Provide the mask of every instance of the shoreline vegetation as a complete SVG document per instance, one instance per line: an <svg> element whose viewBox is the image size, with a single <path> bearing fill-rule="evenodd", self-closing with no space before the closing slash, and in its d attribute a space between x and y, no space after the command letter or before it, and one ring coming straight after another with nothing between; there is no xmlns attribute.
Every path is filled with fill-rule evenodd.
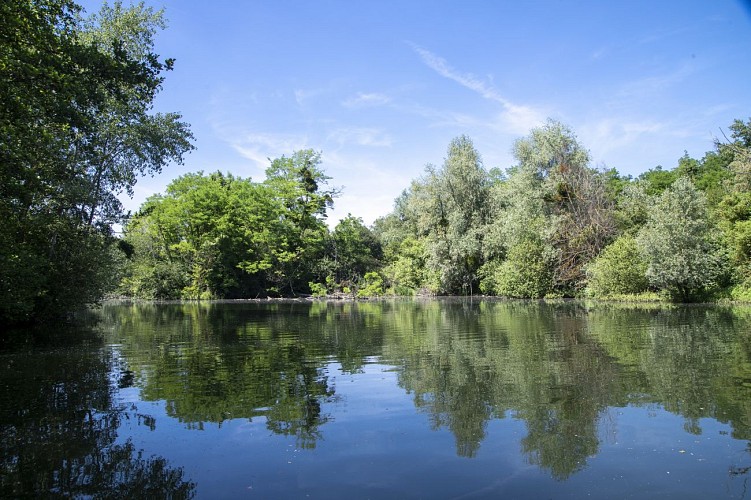
<svg viewBox="0 0 751 500"><path fill-rule="evenodd" d="M697 302L676 302L667 297L661 297L657 294L646 294L629 296L625 295L613 298L559 297L537 298L515 298L481 294L469 296L455 295L400 295L359 296L351 294L338 294L319 296L306 294L293 297L272 297L189 299L154 299L120 296L108 296L92 306L97 307L103 304L123 303L146 304L176 304L251 303L268 303L273 304L322 302L323 303L357 303L399 301L459 301L486 300L502 302L536 303L551 304L586 304L628 306L751 306L751 301L735 300L724 298L711 301Z"/></svg>
<svg viewBox="0 0 751 500"><path fill-rule="evenodd" d="M125 214L117 195L132 194L138 177L159 173L172 162L180 164L193 147L193 135L178 113L153 113L152 105L174 60L155 55L154 36L165 27L164 14L140 3L125 7L119 0L84 19L80 7L70 0L16 0L0 5L3 20L0 64L12 77L0 83L2 135L0 185L0 322L18 324L58 319L112 294L140 299L240 299L250 297L498 296L507 298L690 302L751 302L751 121L735 120L701 159L684 154L671 169L657 165L635 178L604 167L591 167L589 152L566 125L550 119L513 144L514 165L487 169L471 139L463 134L450 142L442 165L429 165L395 200L392 211L369 226L352 213L329 229L326 216L342 190L330 184L320 151L305 149L271 160L262 182L219 171L190 173L174 179L163 192L148 198L134 215ZM123 227L122 237L115 233L116 224Z"/></svg>
<svg viewBox="0 0 751 500"><path fill-rule="evenodd" d="M589 166L589 155L569 128L552 120L516 142L514 152L519 164L506 170L486 170L469 137L463 136L451 141L442 167L430 166L396 199L393 211L369 226L350 214L330 230L325 223L327 212L339 192L328 185L319 151L305 150L273 160L262 183L218 172L189 174L173 181L163 195L152 196L126 225L123 241L132 253L123 263L120 295L149 299L209 299L257 297L290 297L369 298L385 296L490 296L536 299L574 298L634 302L747 302L751 297L751 199L747 142L751 145L751 125L738 120L731 125L733 143L719 143L699 161L684 155L673 170L653 169L636 178Z"/></svg>

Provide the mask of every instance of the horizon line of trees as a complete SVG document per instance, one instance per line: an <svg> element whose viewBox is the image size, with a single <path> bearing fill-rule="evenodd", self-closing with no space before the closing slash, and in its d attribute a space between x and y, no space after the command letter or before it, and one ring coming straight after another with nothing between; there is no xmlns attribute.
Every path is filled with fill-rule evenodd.
<svg viewBox="0 0 751 500"><path fill-rule="evenodd" d="M154 299L244 298L307 295L345 295L367 297L386 295L490 295L518 298L584 297L605 298L662 298L682 302L727 298L751 300L751 200L750 179L751 122L736 121L730 125L730 137L698 161L685 154L671 171L657 166L636 178L589 166L589 153L564 124L551 120L514 144L515 167L486 170L470 138L461 135L451 142L441 167L430 165L395 201L394 210L367 228L361 219L349 214L331 230L325 224L326 213L339 191L328 186L319 151L303 150L271 161L263 183L218 172L189 174L172 181L165 194L151 197L125 227L124 243L133 251L119 292L126 296Z"/></svg>

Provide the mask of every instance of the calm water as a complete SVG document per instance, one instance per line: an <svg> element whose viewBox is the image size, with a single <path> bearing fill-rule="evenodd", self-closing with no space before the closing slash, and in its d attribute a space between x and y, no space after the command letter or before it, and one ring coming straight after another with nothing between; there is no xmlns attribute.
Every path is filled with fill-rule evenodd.
<svg viewBox="0 0 751 500"><path fill-rule="evenodd" d="M20 332L0 345L0 496L263 498L751 498L751 309L708 307L639 309L621 306L454 300L347 303L232 303L144 305L110 304L97 311L98 324L31 337Z"/></svg>

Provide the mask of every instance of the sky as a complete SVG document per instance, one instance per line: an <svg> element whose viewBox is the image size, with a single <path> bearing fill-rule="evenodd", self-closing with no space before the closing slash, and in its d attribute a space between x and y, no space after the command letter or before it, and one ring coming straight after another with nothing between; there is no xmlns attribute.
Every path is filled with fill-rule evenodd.
<svg viewBox="0 0 751 500"><path fill-rule="evenodd" d="M594 0L590 1L422 0L213 0L146 0L146 5L164 9L169 26L157 36L156 53L177 59L156 102L155 111L181 113L196 137L195 148L182 165L171 165L156 177L139 179L133 199L122 197L126 209L135 211L148 196L164 191L171 180L186 173L221 171L262 182L269 160L307 147L322 152L322 168L342 192L328 218L331 226L349 213L369 224L392 210L394 199L431 165L441 166L452 138L469 135L482 157L485 169L513 167L512 144L551 117L570 127L591 156L591 166L634 176L656 166L673 169L684 152L700 159L735 119L751 119L751 0ZM97 11L102 1L80 1L89 13Z"/></svg>

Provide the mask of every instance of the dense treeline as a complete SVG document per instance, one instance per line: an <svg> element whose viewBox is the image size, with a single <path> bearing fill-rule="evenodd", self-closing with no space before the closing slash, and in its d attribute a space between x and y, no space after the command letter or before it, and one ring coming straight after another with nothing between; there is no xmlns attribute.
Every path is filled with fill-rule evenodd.
<svg viewBox="0 0 751 500"><path fill-rule="evenodd" d="M396 201L394 211L367 229L359 219L349 215L330 231L324 221L338 191L328 187L319 152L305 150L273 160L262 183L219 173L186 175L172 182L165 194L150 198L126 227L125 241L134 253L120 291L127 295L148 298L198 298L346 294L357 296L430 294L484 294L523 298L568 297L624 298L665 298L678 301L751 298L751 199L748 188L750 125L739 120L731 124L729 138L699 160L684 155L674 170L652 169L635 178L621 176L614 170L599 170L589 166L589 155L570 129L551 120L514 144L515 166L506 171L486 170L470 139L464 136L452 140L442 167L429 166Z"/></svg>
<svg viewBox="0 0 751 500"><path fill-rule="evenodd" d="M386 257L382 271L388 286L402 294L419 290L440 294L482 293L512 297L582 297L613 298L659 296L679 301L708 300L727 296L737 299L751 299L751 244L751 195L749 188L751 165L751 124L736 120L730 127L730 136L699 160L684 155L674 170L652 169L635 179L612 170L599 170L589 166L589 155L570 129L552 120L515 143L513 151L518 164L504 172L484 170L478 153L466 136L452 141L442 168L431 167L400 196L392 213L376 222L375 230L383 244Z"/></svg>
<svg viewBox="0 0 751 500"><path fill-rule="evenodd" d="M139 4L125 8L118 2L104 5L99 13L85 18L79 6L68 0L6 0L0 6L0 126L0 323L56 318L97 299L117 284L117 271L122 254L111 227L122 219L122 207L116 195L131 192L137 176L157 172L169 162L180 162L191 146L192 135L177 113L151 113L152 103L162 85L164 72L172 68L173 60L159 58L152 49L155 32L164 26L163 14Z"/></svg>
<svg viewBox="0 0 751 500"><path fill-rule="evenodd" d="M139 3L125 9L119 1L86 18L71 0L13 0L0 4L0 65L7 77L0 80L0 319L7 323L56 318L112 292L143 298L214 298L346 294L361 296L427 294L487 294L511 297L617 297L658 294L679 301L721 298L751 300L751 122L734 121L726 138L700 160L683 155L675 169L654 168L635 178L591 167L588 152L565 125L551 121L514 143L514 167L487 170L468 136L452 140L442 166L431 166L397 198L393 211L369 228L351 214L330 231L324 220L339 190L329 186L318 151L304 150L273 160L262 183L221 173L186 175L172 182L164 194L150 198L128 222L117 195L131 193L138 176L155 173L171 162L180 163L193 146L189 128L176 113L152 113L152 104L174 60L160 59L154 51L154 35L165 26L163 14ZM125 222L124 238L115 237L112 226Z"/></svg>
<svg viewBox="0 0 751 500"><path fill-rule="evenodd" d="M327 279L330 285L345 286L351 282L359 283L369 270L378 268L381 255L379 243L359 218L346 217L331 233L325 223L326 213L338 191L328 186L328 178L320 168L320 154L312 150L305 150L273 160L266 172L266 181L259 183L218 172L207 175L201 173L182 176L171 183L164 194L150 198L128 224L124 241L133 252L121 290L125 295L160 299L183 298L230 298L268 296L291 296L321 289Z"/></svg>

